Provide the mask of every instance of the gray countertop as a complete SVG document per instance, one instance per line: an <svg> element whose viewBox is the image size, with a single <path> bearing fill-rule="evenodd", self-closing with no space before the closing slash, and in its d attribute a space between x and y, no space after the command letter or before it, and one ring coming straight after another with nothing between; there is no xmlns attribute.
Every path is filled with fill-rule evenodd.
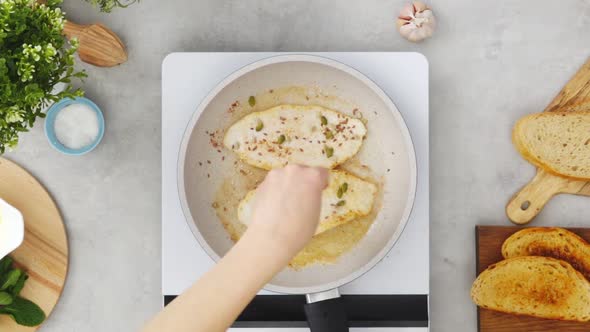
<svg viewBox="0 0 590 332"><path fill-rule="evenodd" d="M84 23L102 21L119 34L129 48L129 61L121 67L106 69L79 64L90 76L81 86L104 110L107 128L103 142L94 152L82 157L71 157L60 154L49 146L45 138L41 119L29 134L23 135L18 150L5 155L30 170L52 193L62 212L68 229L70 245L70 272L62 299L42 331L133 331L161 307L160 243L160 148L161 62L166 54L175 51L417 51L429 58L431 83L431 302L432 331L475 331L476 313L467 293L474 278L474 224L510 225L503 210L508 198L534 175L534 168L522 160L511 144L510 133L513 123L524 114L541 111L590 54L590 0L566 1L430 1L440 24L433 38L421 44L411 44L400 37L395 28L395 18L403 0L330 1L252 0L248 1L186 0L143 0L140 4L109 14L100 14L80 0L67 0L63 7L73 21ZM550 201L533 225L585 226L590 224L589 197L561 196Z"/></svg>

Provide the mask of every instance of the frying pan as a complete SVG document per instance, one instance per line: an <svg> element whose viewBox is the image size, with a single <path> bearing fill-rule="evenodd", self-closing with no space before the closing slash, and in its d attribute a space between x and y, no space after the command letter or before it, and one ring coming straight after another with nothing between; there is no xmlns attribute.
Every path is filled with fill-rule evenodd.
<svg viewBox="0 0 590 332"><path fill-rule="evenodd" d="M243 100L256 92L288 86L311 86L321 89L322 93L343 98L356 104L367 120L368 135L356 157L382 177L383 203L373 223L364 238L351 250L339 258L333 265L315 265L298 270L286 268L272 279L264 288L270 291L293 294L306 294L307 302L305 309L311 331L344 331L348 329L346 319L339 296L338 287L350 282L367 272L387 254L400 236L408 220L413 205L416 187L416 158L409 131L401 115L392 101L374 82L358 71L337 61L315 56L290 54L267 58L241 68L223 80L209 93L198 107L187 126L180 149L178 168L178 184L182 208L189 226L198 242L213 260L217 261L232 247L233 243L210 205L217 191L228 171L231 163L222 163L206 169L194 166L204 160L219 160L218 151L210 147L210 137L205 133L214 128L219 128L227 114L228 106L238 99ZM352 110L340 110L350 114Z"/></svg>

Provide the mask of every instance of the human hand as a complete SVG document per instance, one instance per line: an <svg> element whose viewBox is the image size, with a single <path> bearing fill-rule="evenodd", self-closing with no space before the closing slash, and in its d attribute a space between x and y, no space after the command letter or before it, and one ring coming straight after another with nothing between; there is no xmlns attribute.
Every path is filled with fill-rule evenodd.
<svg viewBox="0 0 590 332"><path fill-rule="evenodd" d="M271 170L257 189L248 233L254 232L275 243L289 259L296 255L308 242L315 233L319 220L322 190L327 186L328 176L328 171L324 168L289 165L283 168Z"/></svg>

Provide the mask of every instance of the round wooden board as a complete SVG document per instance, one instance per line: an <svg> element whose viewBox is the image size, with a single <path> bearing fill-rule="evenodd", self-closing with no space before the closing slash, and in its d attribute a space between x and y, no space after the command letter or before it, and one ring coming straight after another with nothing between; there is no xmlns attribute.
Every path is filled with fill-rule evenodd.
<svg viewBox="0 0 590 332"><path fill-rule="evenodd" d="M62 292L68 269L68 248L66 231L61 217L57 207L48 193L40 183L26 171L14 163L6 159L0 158L0 197L21 211L24 217L25 225L25 235L23 244L11 254L17 265L25 270L30 275L20 296L35 302L40 306L48 317L54 308ZM0 315L0 331L7 331L16 332L37 330L37 328L30 328L17 325L10 316Z"/></svg>

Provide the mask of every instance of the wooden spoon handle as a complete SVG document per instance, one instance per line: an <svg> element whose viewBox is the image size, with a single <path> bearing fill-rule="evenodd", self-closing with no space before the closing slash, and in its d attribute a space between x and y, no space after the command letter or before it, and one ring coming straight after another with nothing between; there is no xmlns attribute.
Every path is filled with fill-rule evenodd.
<svg viewBox="0 0 590 332"><path fill-rule="evenodd" d="M79 38L83 33L86 28L86 26L81 25L74 23L70 21L66 21L63 32L65 36L69 39L71 39L75 37Z"/></svg>
<svg viewBox="0 0 590 332"><path fill-rule="evenodd" d="M506 206L506 212L509 219L516 224L525 224L531 221L542 209L549 200L555 195L563 192L564 179L560 177L551 174L539 169L535 177L516 194L512 198Z"/></svg>

